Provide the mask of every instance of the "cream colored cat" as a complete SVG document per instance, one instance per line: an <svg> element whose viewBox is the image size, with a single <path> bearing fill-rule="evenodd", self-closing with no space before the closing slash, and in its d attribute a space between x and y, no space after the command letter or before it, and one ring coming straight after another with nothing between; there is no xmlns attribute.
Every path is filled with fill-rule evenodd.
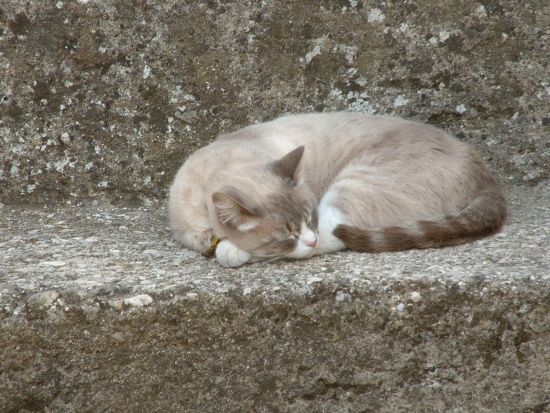
<svg viewBox="0 0 550 413"><path fill-rule="evenodd" d="M221 240L216 249L216 257L221 265L233 267L269 258L304 258L347 248L364 253L450 246L472 241L496 233L504 223L507 215L507 199L481 158L472 149L437 128L392 117L349 113L319 113L283 117L267 123L250 126L233 133L222 135L214 142L191 155L178 172L170 189L169 206L170 225L175 238L189 248L202 252L210 248L214 236Z"/></svg>

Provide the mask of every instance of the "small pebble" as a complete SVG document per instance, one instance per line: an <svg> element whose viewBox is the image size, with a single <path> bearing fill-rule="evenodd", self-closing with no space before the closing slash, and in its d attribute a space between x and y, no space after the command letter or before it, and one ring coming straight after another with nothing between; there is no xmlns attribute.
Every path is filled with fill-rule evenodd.
<svg viewBox="0 0 550 413"><path fill-rule="evenodd" d="M343 302L346 298L346 294L340 291L338 291L335 297L336 301L341 302Z"/></svg>
<svg viewBox="0 0 550 413"><path fill-rule="evenodd" d="M39 311L51 306L54 301L59 297L59 293L53 291L47 291L35 294L30 297L27 302L27 305L30 310Z"/></svg>
<svg viewBox="0 0 550 413"><path fill-rule="evenodd" d="M93 287L86 295L86 298L92 298L98 296L110 295L113 294L113 290L111 287L103 285Z"/></svg>
<svg viewBox="0 0 550 413"><path fill-rule="evenodd" d="M65 318L65 316L62 311L61 311L55 306L51 306L46 312L49 318L55 321L59 321Z"/></svg>
<svg viewBox="0 0 550 413"><path fill-rule="evenodd" d="M418 292L411 292L409 297L411 301L415 302L416 303L420 301L422 297L421 296Z"/></svg>
<svg viewBox="0 0 550 413"><path fill-rule="evenodd" d="M140 294L142 295L135 296L124 300L124 304L129 305L133 307L141 307L146 306L152 303L153 301L152 297L151 297L147 294Z"/></svg>
<svg viewBox="0 0 550 413"><path fill-rule="evenodd" d="M399 303L396 307L397 310L399 311L403 311L405 306L403 303Z"/></svg>
<svg viewBox="0 0 550 413"><path fill-rule="evenodd" d="M320 282L323 280L321 277L310 277L309 279L308 277L307 284L309 285L313 283Z"/></svg>

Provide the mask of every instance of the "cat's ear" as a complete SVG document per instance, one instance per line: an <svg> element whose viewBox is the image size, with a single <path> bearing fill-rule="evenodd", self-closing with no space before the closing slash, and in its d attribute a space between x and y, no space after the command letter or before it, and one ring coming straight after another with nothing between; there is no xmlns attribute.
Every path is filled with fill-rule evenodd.
<svg viewBox="0 0 550 413"><path fill-rule="evenodd" d="M296 171L304 152L304 146L299 146L299 147L290 152L281 158L269 164L269 166L274 173L285 179L295 180Z"/></svg>
<svg viewBox="0 0 550 413"><path fill-rule="evenodd" d="M220 222L230 228L239 230L240 231L246 231L254 228L258 223L258 216L250 209L244 206L242 202L237 200L236 197L221 192L217 192L212 195L212 200L219 218Z"/></svg>

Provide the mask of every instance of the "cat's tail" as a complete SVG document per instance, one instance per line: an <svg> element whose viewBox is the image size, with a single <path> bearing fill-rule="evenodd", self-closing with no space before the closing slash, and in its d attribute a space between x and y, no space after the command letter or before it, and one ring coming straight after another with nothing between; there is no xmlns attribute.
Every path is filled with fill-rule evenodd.
<svg viewBox="0 0 550 413"><path fill-rule="evenodd" d="M480 191L463 210L455 214L451 214L432 220L421 220L403 227L396 226L374 230L365 230L351 226L341 224L334 229L333 234L338 238L351 250L362 252L384 252L414 249L436 248L461 244L477 240L499 232L506 219L508 206L505 195L498 186L494 187Z"/></svg>

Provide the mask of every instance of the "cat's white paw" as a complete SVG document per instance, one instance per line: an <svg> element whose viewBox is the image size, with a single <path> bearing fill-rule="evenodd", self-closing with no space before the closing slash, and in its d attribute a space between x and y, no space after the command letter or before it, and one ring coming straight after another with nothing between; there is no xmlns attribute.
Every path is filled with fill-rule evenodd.
<svg viewBox="0 0 550 413"><path fill-rule="evenodd" d="M223 240L219 242L216 248L216 257L218 261L222 266L229 267L237 267L242 265L246 263L251 259L251 255L247 252L239 248L227 240Z"/></svg>

